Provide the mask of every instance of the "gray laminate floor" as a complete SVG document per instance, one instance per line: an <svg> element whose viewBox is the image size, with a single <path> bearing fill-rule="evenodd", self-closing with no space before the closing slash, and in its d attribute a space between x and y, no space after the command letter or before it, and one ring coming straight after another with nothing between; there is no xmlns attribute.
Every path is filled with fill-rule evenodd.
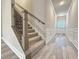
<svg viewBox="0 0 79 59"><path fill-rule="evenodd" d="M61 34L57 34L55 38L53 39L55 40L52 40L48 43L50 44L48 44L43 48L42 49L42 50L37 53L39 54L37 54L32 58L35 59L78 59L77 56L77 52L75 48L73 46L67 39L65 35Z"/></svg>
<svg viewBox="0 0 79 59"><path fill-rule="evenodd" d="M2 40L1 43L1 59L19 59L12 51Z"/></svg>

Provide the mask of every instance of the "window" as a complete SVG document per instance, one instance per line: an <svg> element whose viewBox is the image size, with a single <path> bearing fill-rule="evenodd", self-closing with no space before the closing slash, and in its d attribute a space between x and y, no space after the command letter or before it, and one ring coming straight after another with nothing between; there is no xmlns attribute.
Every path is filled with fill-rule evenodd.
<svg viewBox="0 0 79 59"><path fill-rule="evenodd" d="M66 18L63 16L64 17L60 16L57 18L56 27L58 29L64 29L66 26Z"/></svg>

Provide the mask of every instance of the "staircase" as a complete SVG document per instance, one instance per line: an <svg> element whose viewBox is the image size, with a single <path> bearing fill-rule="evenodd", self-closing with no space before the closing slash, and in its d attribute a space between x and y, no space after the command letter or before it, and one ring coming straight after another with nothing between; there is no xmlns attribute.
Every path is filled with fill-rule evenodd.
<svg viewBox="0 0 79 59"><path fill-rule="evenodd" d="M44 44L45 46L45 41L43 40L42 39L40 35L36 32L35 31L32 27L32 26L28 24L28 32L29 44L29 49L31 52L31 56L34 56L42 47L43 49Z"/></svg>
<svg viewBox="0 0 79 59"><path fill-rule="evenodd" d="M23 49L24 52L26 56L26 59L32 59L33 56L37 54L40 50L41 49L44 47L45 43L45 42L39 34L39 33L36 32L34 28L33 30L33 27L29 24L27 23L29 22L28 15L29 15L36 19L43 24L45 24L36 17L30 13L20 6L21 5L15 4L19 6L19 9L20 7L23 11L22 10L23 15L21 15L16 7L14 7L14 19L15 25L12 26L12 27L17 38L20 44Z"/></svg>

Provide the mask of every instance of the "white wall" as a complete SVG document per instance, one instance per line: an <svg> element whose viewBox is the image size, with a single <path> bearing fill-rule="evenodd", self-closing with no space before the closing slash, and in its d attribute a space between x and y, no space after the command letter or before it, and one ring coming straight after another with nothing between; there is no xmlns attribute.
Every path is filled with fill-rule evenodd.
<svg viewBox="0 0 79 59"><path fill-rule="evenodd" d="M69 15L68 14L69 17L69 21L68 19L69 26L68 24L69 28L77 28L78 26L78 1L76 0L74 0L72 5L68 13Z"/></svg>
<svg viewBox="0 0 79 59"><path fill-rule="evenodd" d="M15 2L16 2L23 7L30 12L32 11L32 0L15 0Z"/></svg>
<svg viewBox="0 0 79 59"><path fill-rule="evenodd" d="M6 42L6 43L14 52L20 59L24 59L25 57L24 53L15 35L11 27L11 18L12 20L11 15L12 15L11 10L11 0L2 0L2 40L3 38L4 42Z"/></svg>
<svg viewBox="0 0 79 59"><path fill-rule="evenodd" d="M46 0L33 0L32 3L32 13L36 16L42 21L45 22L46 18Z"/></svg>
<svg viewBox="0 0 79 59"><path fill-rule="evenodd" d="M77 32L78 26L78 0L73 0L73 3L69 11L68 12L68 24L67 33L68 37L70 40L75 42L76 41L78 41L78 30ZM76 43L77 43L78 42L76 42Z"/></svg>
<svg viewBox="0 0 79 59"><path fill-rule="evenodd" d="M55 31L55 22L56 16L54 8L52 4L51 0L46 0L46 37L47 41L46 39L47 44L51 39L53 39L54 36L56 32Z"/></svg>

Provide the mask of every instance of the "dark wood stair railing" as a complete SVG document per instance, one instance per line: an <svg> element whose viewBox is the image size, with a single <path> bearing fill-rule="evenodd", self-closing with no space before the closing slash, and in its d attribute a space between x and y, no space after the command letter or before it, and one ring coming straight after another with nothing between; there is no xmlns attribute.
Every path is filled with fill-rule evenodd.
<svg viewBox="0 0 79 59"><path fill-rule="evenodd" d="M42 21L34 15L21 6L17 3L15 4L21 8L21 9L25 10L25 12L29 14L29 15L33 17L37 20L44 25L45 25L45 22Z"/></svg>
<svg viewBox="0 0 79 59"><path fill-rule="evenodd" d="M18 4L16 2L15 4L22 9L21 13L19 13L17 8L14 6L14 19L15 25L12 26L13 29L17 37L17 38L21 45L26 55L26 59L31 59L31 54L30 56L31 52L29 49L29 41L27 33L28 35L28 15L32 16L33 17L43 24L44 25L46 24L43 22L35 16L22 7Z"/></svg>

